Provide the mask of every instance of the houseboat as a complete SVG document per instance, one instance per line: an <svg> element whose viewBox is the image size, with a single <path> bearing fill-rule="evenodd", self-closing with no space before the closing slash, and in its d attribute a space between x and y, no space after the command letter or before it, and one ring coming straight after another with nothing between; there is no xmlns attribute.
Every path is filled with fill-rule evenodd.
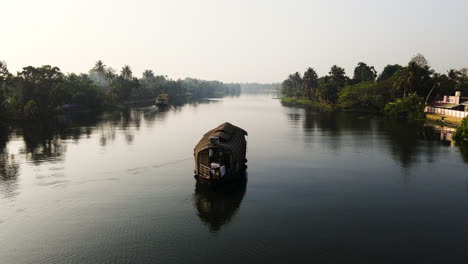
<svg viewBox="0 0 468 264"><path fill-rule="evenodd" d="M169 103L169 95L167 94L162 94L158 95L155 99L155 105L158 106L167 106Z"/></svg>
<svg viewBox="0 0 468 264"><path fill-rule="evenodd" d="M246 158L247 132L240 128L229 123L224 123L219 126L205 133L194 149L195 169L194 171L196 179L213 185L234 180L242 180L245 176L245 172L247 159Z"/></svg>

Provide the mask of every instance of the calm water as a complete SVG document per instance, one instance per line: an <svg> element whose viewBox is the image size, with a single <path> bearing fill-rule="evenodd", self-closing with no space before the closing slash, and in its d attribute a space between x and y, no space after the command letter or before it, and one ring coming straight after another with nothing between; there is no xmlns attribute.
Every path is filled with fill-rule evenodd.
<svg viewBox="0 0 468 264"><path fill-rule="evenodd" d="M0 163L0 263L259 263L263 262L278 263L295 260L326 262L393 263L452 263L456 260L468 262L468 154L439 140L437 135L421 125L398 124L354 114L326 113L283 106L269 95L244 95L239 97L185 105L162 112L153 107L105 115L92 119L82 117L64 118L59 129L53 130L37 127L17 130L2 141ZM238 125L248 131L248 183L215 194L197 186L193 178L193 148L203 133L225 121Z"/></svg>

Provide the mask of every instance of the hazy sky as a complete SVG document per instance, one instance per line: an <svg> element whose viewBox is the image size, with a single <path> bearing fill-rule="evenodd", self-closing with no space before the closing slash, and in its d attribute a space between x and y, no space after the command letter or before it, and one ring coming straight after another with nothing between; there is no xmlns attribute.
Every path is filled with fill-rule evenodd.
<svg viewBox="0 0 468 264"><path fill-rule="evenodd" d="M444 72L451 68L468 67L468 0L387 0L344 0L340 1L324 0L231 0L172 0L168 1L146 0L105 0L0 0L0 20L2 27L0 34L0 60L5 60L13 72L29 65L37 66L48 64L60 67L63 72L87 72L98 59L119 70L125 64L129 64L139 77L144 69L152 69L159 74L165 74L172 78L192 77L230 82L281 82L290 72L303 72L309 66L314 67L320 75L326 74L332 64L343 66L350 77L356 64L361 61L374 65L379 72L387 64L406 64L414 54L422 52L437 71Z"/></svg>

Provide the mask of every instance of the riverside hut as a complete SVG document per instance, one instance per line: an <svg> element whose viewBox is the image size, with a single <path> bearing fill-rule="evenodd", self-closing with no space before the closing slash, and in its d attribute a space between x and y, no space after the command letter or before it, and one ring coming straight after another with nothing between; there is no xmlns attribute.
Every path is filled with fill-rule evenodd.
<svg viewBox="0 0 468 264"><path fill-rule="evenodd" d="M195 169L194 172L197 179L214 184L242 178L245 174L246 164L247 160L246 155L247 132L245 130L226 122L204 134L202 138L194 148Z"/></svg>

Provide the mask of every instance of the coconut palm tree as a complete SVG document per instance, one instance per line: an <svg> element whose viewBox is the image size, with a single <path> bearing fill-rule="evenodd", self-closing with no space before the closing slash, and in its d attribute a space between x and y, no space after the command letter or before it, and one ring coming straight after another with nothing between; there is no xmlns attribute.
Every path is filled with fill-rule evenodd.
<svg viewBox="0 0 468 264"><path fill-rule="evenodd" d="M146 79L151 79L155 77L155 75L153 71L154 70L145 70L143 73L143 78Z"/></svg>
<svg viewBox="0 0 468 264"><path fill-rule="evenodd" d="M454 69L450 69L448 72L447 76L448 76L450 80L457 82L461 80L462 74L462 72L460 71L458 71Z"/></svg>
<svg viewBox="0 0 468 264"><path fill-rule="evenodd" d="M428 100L431 94L435 88L435 87L439 87L442 80L442 75L438 73L434 73L433 75L433 79L434 81L433 86L427 96L425 102L427 105L428 101Z"/></svg>
<svg viewBox="0 0 468 264"><path fill-rule="evenodd" d="M107 83L108 81L109 90L112 84L112 82L115 78L115 70L113 68L109 67L105 70L104 75L105 76Z"/></svg>
<svg viewBox="0 0 468 264"><path fill-rule="evenodd" d="M124 79L129 80L132 78L132 71L130 66L126 65L124 66L123 66L121 71L121 75Z"/></svg>
<svg viewBox="0 0 468 264"><path fill-rule="evenodd" d="M315 98L318 85L318 76L314 69L312 68L308 68L306 72L304 73L303 80L304 84L303 91L304 96L311 100Z"/></svg>
<svg viewBox="0 0 468 264"><path fill-rule="evenodd" d="M414 83L416 78L415 75L416 75L415 68L419 66L414 62L410 62L408 66L404 68L397 72L398 76L395 83L394 82L394 87L399 90L403 90L403 98L406 98L406 95L409 94L413 93Z"/></svg>
<svg viewBox="0 0 468 264"><path fill-rule="evenodd" d="M92 70L93 71L100 73L104 73L106 68L106 66L103 62L102 60L98 60L95 64L95 65Z"/></svg>

